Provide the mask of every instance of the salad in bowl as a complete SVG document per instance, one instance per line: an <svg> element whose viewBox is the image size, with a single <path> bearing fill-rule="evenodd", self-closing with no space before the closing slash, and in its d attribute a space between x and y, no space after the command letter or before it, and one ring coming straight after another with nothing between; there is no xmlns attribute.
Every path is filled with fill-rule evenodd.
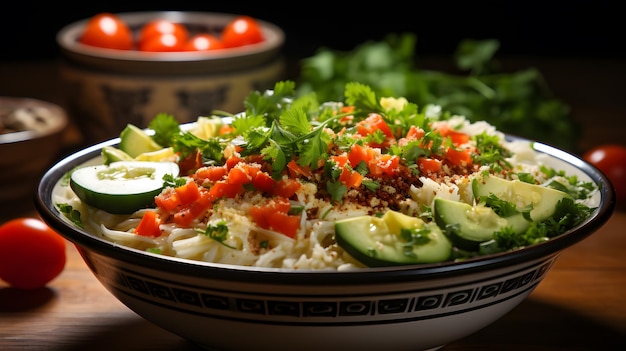
<svg viewBox="0 0 626 351"><path fill-rule="evenodd" d="M377 97L366 84L347 83L344 102L318 102L314 93L296 97L294 81L279 81L272 90L251 93L244 102L245 111L234 115L222 113L199 117L195 123L179 124L173 115L157 114L146 129L130 124L121 132L118 145L103 145L100 156L73 169L53 196L55 205L73 224L108 241L155 254L199 261L286 270L356 270L364 268L454 262L531 246L554 238L586 221L598 206L598 185L581 176L574 168L561 168L528 140L506 135L486 122L471 122L463 116L449 114L437 106L418 106L401 97Z"/></svg>

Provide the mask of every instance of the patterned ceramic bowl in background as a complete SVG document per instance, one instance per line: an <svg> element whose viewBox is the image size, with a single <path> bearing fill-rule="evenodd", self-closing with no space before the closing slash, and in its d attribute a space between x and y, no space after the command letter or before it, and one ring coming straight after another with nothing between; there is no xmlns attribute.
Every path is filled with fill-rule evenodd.
<svg viewBox="0 0 626 351"><path fill-rule="evenodd" d="M32 205L32 201L39 178L47 168L57 161L60 156L63 145L63 133L68 124L68 119L65 109L55 104L37 99L22 97L0 97L0 218L10 218L12 214L20 211L22 206Z"/></svg>
<svg viewBox="0 0 626 351"><path fill-rule="evenodd" d="M615 206L614 192L604 175L577 157L541 143L533 143L536 150L546 154L552 166L594 183L600 188L591 205L598 208L590 218L578 226L548 241L515 251L484 256L458 262L362 269L347 271L307 271L255 268L180 259L121 246L86 231L71 223L56 207L65 175L71 170L88 162L98 162L103 145L116 146L120 140L116 138L77 152L58 163L45 174L39 185L36 202L39 213L50 226L76 245L84 260L98 280L119 300L142 317L207 349L227 351L288 350L314 351L325 350L435 350L475 332L495 322L518 305L540 284L562 251L591 235L607 221Z"/></svg>
<svg viewBox="0 0 626 351"><path fill-rule="evenodd" d="M220 110L234 113L243 110L242 101L253 90L263 90L273 87L275 82L284 78L286 68L281 52L285 40L284 33L279 27L257 18L265 40L259 43L221 50L200 52L144 52L136 50L116 50L94 47L82 44L78 40L88 20L84 19L66 26L57 33L57 41L62 53L61 73L65 86L68 113L84 135L85 143L90 144L117 136L128 122L143 127L159 113L171 113L181 122L195 121L198 116L210 115L213 110ZM144 24L154 19L165 19L186 25L191 33L218 32L237 15L222 13L165 11L122 13L116 15L130 26L135 35Z"/></svg>

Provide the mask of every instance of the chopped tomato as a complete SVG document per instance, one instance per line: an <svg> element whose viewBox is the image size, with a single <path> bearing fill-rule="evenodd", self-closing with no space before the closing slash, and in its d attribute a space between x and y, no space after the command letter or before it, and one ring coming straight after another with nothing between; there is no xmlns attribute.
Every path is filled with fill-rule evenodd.
<svg viewBox="0 0 626 351"><path fill-rule="evenodd" d="M243 190L243 184L232 184L222 181L216 183L210 188L209 192L212 198L217 199L226 197L227 198L234 198L239 192Z"/></svg>
<svg viewBox="0 0 626 351"><path fill-rule="evenodd" d="M283 234L291 238L295 237L300 226L300 217L298 216L290 215L285 212L277 211L271 211L269 214L268 223L270 228Z"/></svg>
<svg viewBox="0 0 626 351"><path fill-rule="evenodd" d="M395 140L391 129L380 114L371 113L367 118L357 123L357 133L362 136L367 136L372 134L379 130L385 135L386 139L383 143L369 143L374 147L389 147L391 140Z"/></svg>
<svg viewBox="0 0 626 351"><path fill-rule="evenodd" d="M350 169L346 167L344 167L339 177L339 181L340 181L346 185L346 187L351 188L358 188L361 184L364 177L358 172Z"/></svg>
<svg viewBox="0 0 626 351"><path fill-rule="evenodd" d="M194 181L190 181L186 184L175 188L175 191L178 197L181 204L188 204L193 202L197 200L200 196L200 191L197 185Z"/></svg>
<svg viewBox="0 0 626 351"><path fill-rule="evenodd" d="M258 191L270 193L273 190L277 183L268 173L264 172L258 172L252 180L252 184Z"/></svg>
<svg viewBox="0 0 626 351"><path fill-rule="evenodd" d="M464 164L468 165L472 163L471 156L469 150L463 149L457 149L451 146L446 152L445 159L452 165L456 166Z"/></svg>
<svg viewBox="0 0 626 351"><path fill-rule="evenodd" d="M161 235L160 226L160 218L156 211L147 211L142 218L140 222L134 231L137 235L149 237L157 237Z"/></svg>
<svg viewBox="0 0 626 351"><path fill-rule="evenodd" d="M214 198L211 195L209 191L203 190L200 194L199 198L195 201L185 205L183 208L174 214L174 221L178 226L188 227L194 219L198 218L202 214L212 206Z"/></svg>
<svg viewBox="0 0 626 351"><path fill-rule="evenodd" d="M194 172L202 166L202 155L200 151L189 153L186 157L182 159L178 162L180 170L181 175L188 175Z"/></svg>
<svg viewBox="0 0 626 351"><path fill-rule="evenodd" d="M290 177L293 178L300 176L310 177L311 176L311 172L310 167L304 167L299 165L295 160L291 160L287 165L289 172Z"/></svg>
<svg viewBox="0 0 626 351"><path fill-rule="evenodd" d="M226 168L229 170L236 166L238 164L245 161L244 159L238 156L232 155L234 156L230 156L226 161Z"/></svg>
<svg viewBox="0 0 626 351"><path fill-rule="evenodd" d="M272 194L276 196L281 196L285 198L291 198L301 186L301 184L299 181L292 179L280 179L277 183L273 190L272 189Z"/></svg>
<svg viewBox="0 0 626 351"><path fill-rule="evenodd" d="M155 197L155 202L158 207L164 210L169 213L174 211L181 206L181 202L176 191L172 188L168 188Z"/></svg>
<svg viewBox="0 0 626 351"><path fill-rule="evenodd" d="M209 166L207 167L203 167L198 169L195 174L195 178L201 181L206 179L211 181L216 182L223 179L227 174L227 170L225 166Z"/></svg>
<svg viewBox="0 0 626 351"><path fill-rule="evenodd" d="M457 146L467 143L470 140L469 135L464 133L453 130L448 124L444 124L437 127L437 131L442 137L446 137L450 138L453 144Z"/></svg>
<svg viewBox="0 0 626 351"><path fill-rule="evenodd" d="M406 139L411 140L418 140L424 137L425 133L425 131L424 130L413 125L411 125L405 137Z"/></svg>
<svg viewBox="0 0 626 351"><path fill-rule="evenodd" d="M232 133L236 130L235 129L232 125L228 124L223 124L222 126L221 124L219 131L218 130L218 135L224 135Z"/></svg>
<svg viewBox="0 0 626 351"><path fill-rule="evenodd" d="M289 215L290 205L288 199L281 197L277 197L268 201L266 204L254 206L250 207L250 214L257 225L262 228L277 231L291 238L295 237L296 233L300 226L300 216L296 215Z"/></svg>
<svg viewBox="0 0 626 351"><path fill-rule="evenodd" d="M226 182L233 185L243 185L248 183L251 182L252 178L251 178L243 167L235 167L230 170L226 179Z"/></svg>
<svg viewBox="0 0 626 351"><path fill-rule="evenodd" d="M368 164L369 171L372 175L376 176L387 175L392 175L396 174L399 170L399 158L397 155L383 154L371 160Z"/></svg>
<svg viewBox="0 0 626 351"><path fill-rule="evenodd" d="M436 173L440 172L442 167L442 163L440 160L429 158L419 158L417 162L420 172L424 174L435 173Z"/></svg>
<svg viewBox="0 0 626 351"><path fill-rule="evenodd" d="M348 158L352 167L356 168L362 160L364 162L367 164L376 156L374 150L369 147L360 145L355 143L351 148L348 154Z"/></svg>

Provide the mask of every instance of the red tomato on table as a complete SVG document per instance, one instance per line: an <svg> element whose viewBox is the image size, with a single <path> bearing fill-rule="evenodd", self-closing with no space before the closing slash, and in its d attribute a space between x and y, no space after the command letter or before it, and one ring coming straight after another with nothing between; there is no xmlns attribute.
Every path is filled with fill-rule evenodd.
<svg viewBox="0 0 626 351"><path fill-rule="evenodd" d="M132 33L128 25L115 15L110 13L101 13L89 19L83 32L78 40L83 44L97 47L124 50L131 50L134 46Z"/></svg>
<svg viewBox="0 0 626 351"><path fill-rule="evenodd" d="M222 41L225 47L229 48L258 43L263 41L264 37L259 24L255 19L249 16L238 16L226 25L222 31Z"/></svg>
<svg viewBox="0 0 626 351"><path fill-rule="evenodd" d="M17 218L0 225L0 278L16 288L23 289L31 289L43 287L63 271L66 261L66 242L64 238L49 227L41 220L33 218Z"/></svg>
<svg viewBox="0 0 626 351"><path fill-rule="evenodd" d="M618 202L626 203L626 147L618 144L606 144L604 145L600 145L589 150L583 154L583 159L595 166L609 178L616 192L616 197Z"/></svg>

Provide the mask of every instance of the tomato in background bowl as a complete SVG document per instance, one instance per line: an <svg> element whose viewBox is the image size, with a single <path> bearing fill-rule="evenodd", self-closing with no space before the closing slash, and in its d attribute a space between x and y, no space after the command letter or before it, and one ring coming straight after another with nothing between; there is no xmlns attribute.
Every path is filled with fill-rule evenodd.
<svg viewBox="0 0 626 351"><path fill-rule="evenodd" d="M583 159L595 166L609 178L615 190L617 201L622 205L626 204L626 147L618 144L603 144L592 148L583 154Z"/></svg>
<svg viewBox="0 0 626 351"><path fill-rule="evenodd" d="M108 13L101 13L89 19L82 34L78 40L83 44L98 47L122 50L131 50L134 45L132 32L130 28L124 21L114 14Z"/></svg>

